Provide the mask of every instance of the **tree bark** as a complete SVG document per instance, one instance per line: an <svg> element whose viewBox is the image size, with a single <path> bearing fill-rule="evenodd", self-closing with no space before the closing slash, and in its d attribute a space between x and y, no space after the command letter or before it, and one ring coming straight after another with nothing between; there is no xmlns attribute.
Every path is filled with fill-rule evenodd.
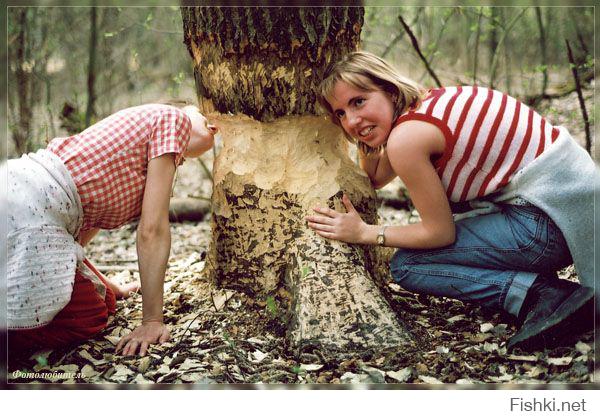
<svg viewBox="0 0 600 420"><path fill-rule="evenodd" d="M19 19L20 27L16 42L16 69L15 73L17 84L18 96L17 94L18 108L17 123L13 133L17 154L20 155L26 152L30 134L31 121L33 113L30 107L31 88L30 83L30 74L25 69L26 62L28 58L27 49L27 35L31 35L27 31L27 8L23 8L19 10Z"/></svg>
<svg viewBox="0 0 600 420"><path fill-rule="evenodd" d="M476 30L476 34L474 51L473 58L473 79L472 83L473 85L477 84L477 74L479 59L478 51L479 49L481 30L481 22L483 14L483 6L479 6L478 16Z"/></svg>
<svg viewBox="0 0 600 420"><path fill-rule="evenodd" d="M389 275L381 250L325 240L308 228L304 219L316 204L342 207L340 199L343 192L347 193L367 222L375 223L377 219L375 194L366 175L351 161L340 129L318 113L314 92L328 63L357 48L363 17L363 8L230 8L182 7L185 42L193 59L199 102L203 112L218 111L210 115L222 132L223 146L213 165L212 241L207 257L205 275L222 287L233 288L255 295L274 296L278 289L285 288L291 297L287 303L288 341L295 351L316 347L338 353L354 352L409 343L410 338L383 297L378 285L386 281Z"/></svg>
<svg viewBox="0 0 600 420"><path fill-rule="evenodd" d="M95 106L96 96L95 92L96 64L97 36L97 8L93 5L90 10L90 32L89 55L88 66L87 89L87 104L85 118L85 126L90 126L92 118L95 114Z"/></svg>
<svg viewBox="0 0 600 420"><path fill-rule="evenodd" d="M541 69L543 77L542 82L541 93L541 97L545 97L548 83L548 63L547 56L546 39L546 35L542 17L542 8L536 5L535 9L539 32L540 40Z"/></svg>

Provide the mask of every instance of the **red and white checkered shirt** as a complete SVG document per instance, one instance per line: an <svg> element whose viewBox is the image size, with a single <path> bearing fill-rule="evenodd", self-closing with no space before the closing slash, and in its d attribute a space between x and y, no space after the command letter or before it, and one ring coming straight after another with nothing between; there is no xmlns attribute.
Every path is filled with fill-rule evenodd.
<svg viewBox="0 0 600 420"><path fill-rule="evenodd" d="M169 153L174 153L176 166L180 164L190 139L191 122L189 118L182 110L168 105L148 104L122 110L102 120L76 135L70 137L53 139L46 149L58 155L72 175L80 197L84 213L82 231L93 228L112 229L140 217L148 163L153 158Z"/></svg>

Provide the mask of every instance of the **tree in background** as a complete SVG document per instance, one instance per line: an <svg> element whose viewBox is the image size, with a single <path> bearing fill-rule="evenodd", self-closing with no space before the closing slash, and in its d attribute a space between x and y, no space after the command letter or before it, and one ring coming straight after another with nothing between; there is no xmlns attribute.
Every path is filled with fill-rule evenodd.
<svg viewBox="0 0 600 420"><path fill-rule="evenodd" d="M40 102L42 98L40 92L41 80L45 79L46 63L48 58L47 49L47 32L40 28L40 22L48 12L44 9L30 8L10 8L8 12L8 46L9 74L8 83L15 88L8 90L8 116L9 128L12 132L15 149L19 155L29 150L32 133L32 125L35 108Z"/></svg>
<svg viewBox="0 0 600 420"><path fill-rule="evenodd" d="M68 133L59 127L59 116L66 102L75 110L68 125L75 133L85 126L91 27L90 7L72 4L76 7L7 7L7 31L9 155L44 147L46 139ZM97 7L97 43L94 86L96 118L101 118L121 108L149 101L171 97L191 98L196 94L190 61L185 49L175 47L181 43L182 33L179 7ZM495 14L491 7L408 7L366 7L362 38L362 48L386 57L408 76L428 86L434 85L398 19L401 14L415 35L425 55L443 84L488 84L490 79L490 26L497 25L498 41L507 28L491 18ZM565 46L565 38L570 41L581 79L585 83L593 78L594 7L514 7L503 9L506 25L526 9L506 35L497 58L495 84L504 88L509 78L511 94L533 104L541 98L561 96L573 90L574 86ZM543 19L540 27L538 11Z"/></svg>
<svg viewBox="0 0 600 420"><path fill-rule="evenodd" d="M315 90L328 63L357 48L363 21L363 7L309 8L253 8L182 7L185 42L192 57L199 101L203 112L219 111L211 116L221 128L224 145L214 164L212 239L204 273L220 286L234 288L266 300L269 311L284 322L289 321L288 338L294 349L315 346L337 352L366 350L409 343L410 339L375 284L386 279L387 273L381 253L372 247L361 247L323 239L309 229L304 219L314 205L333 205L340 210L342 192L346 193L367 222L374 223L377 219L375 194L368 179L349 158L341 130L325 117L317 115Z"/></svg>
<svg viewBox="0 0 600 420"><path fill-rule="evenodd" d="M89 114L89 124L124 107L182 95L188 98L194 97L192 70L185 49L172 47L182 44L181 16L178 7L91 7L74 5L77 7L51 7L23 6L7 8L8 107L9 137L9 157L45 146L47 140L57 136L78 132L85 128L89 97L94 99ZM96 46L93 79L88 72L92 45ZM96 13L96 41L92 43L92 11ZM63 110L69 111L67 118L60 118ZM87 94L93 85L93 95Z"/></svg>

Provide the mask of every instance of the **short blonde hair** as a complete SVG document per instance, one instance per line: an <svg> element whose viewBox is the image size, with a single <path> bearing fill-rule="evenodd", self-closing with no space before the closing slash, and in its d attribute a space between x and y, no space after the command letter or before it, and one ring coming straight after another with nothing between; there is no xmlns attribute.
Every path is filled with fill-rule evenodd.
<svg viewBox="0 0 600 420"><path fill-rule="evenodd" d="M332 95L335 85L338 81L342 81L358 89L366 91L380 90L388 93L393 99L395 111L394 119L401 115L409 109L418 107L421 103L427 92L421 85L403 76L385 60L371 53L364 51L356 51L346 55L339 61L328 66L318 89L317 98L323 109L327 112L334 123L341 126L339 119L335 114L327 99ZM363 143L357 141L345 133L347 139L358 146L364 153L369 154L380 151L384 146L374 149Z"/></svg>

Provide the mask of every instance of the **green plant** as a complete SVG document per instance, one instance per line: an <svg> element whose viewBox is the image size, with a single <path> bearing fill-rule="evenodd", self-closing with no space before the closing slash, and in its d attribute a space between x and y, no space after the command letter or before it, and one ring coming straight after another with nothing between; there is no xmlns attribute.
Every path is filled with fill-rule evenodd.
<svg viewBox="0 0 600 420"><path fill-rule="evenodd" d="M267 312L271 318L276 318L278 314L279 310L278 305L276 301L273 296L268 296L266 300L266 306Z"/></svg>

